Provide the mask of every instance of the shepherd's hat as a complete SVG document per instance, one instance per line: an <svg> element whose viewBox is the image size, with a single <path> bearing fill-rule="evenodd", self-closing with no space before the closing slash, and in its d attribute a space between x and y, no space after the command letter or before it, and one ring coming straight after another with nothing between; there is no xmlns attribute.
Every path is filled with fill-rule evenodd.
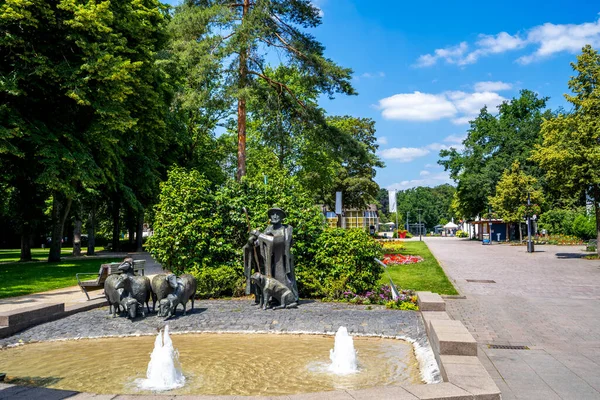
<svg viewBox="0 0 600 400"><path fill-rule="evenodd" d="M279 215L282 220L286 218L286 214L281 208L275 207L273 207L268 210L267 215L269 216L275 213Z"/></svg>

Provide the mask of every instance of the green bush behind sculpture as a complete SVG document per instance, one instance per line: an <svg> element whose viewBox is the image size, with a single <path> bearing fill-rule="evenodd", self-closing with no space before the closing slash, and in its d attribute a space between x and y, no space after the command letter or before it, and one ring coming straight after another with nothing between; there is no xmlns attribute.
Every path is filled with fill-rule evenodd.
<svg viewBox="0 0 600 400"><path fill-rule="evenodd" d="M202 297L215 297L240 294L243 286L242 248L248 237L248 227L242 207L247 207L251 228L264 229L268 223L267 210L274 205L286 210L287 216L284 222L294 227L294 243L292 248L300 293L304 296L321 296L332 297L344 281L351 290L375 287L381 272L372 258L378 254L374 249L376 243L362 230L345 231L329 230L324 235L325 223L320 208L316 206L310 194L301 188L295 178L273 172L266 185L263 179L246 179L241 183L230 180L221 186L215 187L197 171L175 168L169 172L167 180L161 184L159 202L155 208L154 233L147 242L147 246L152 255L166 268L177 274L185 272L193 274L198 279L198 295ZM332 248L339 252L338 256L328 253Z"/></svg>
<svg viewBox="0 0 600 400"><path fill-rule="evenodd" d="M360 229L336 229L326 229L319 237L316 242L313 262L308 266L304 266L297 274L297 279L302 285L305 295L312 297L323 297L333 299L341 298L346 290L355 293L364 293L376 287L383 271L381 265L375 262L374 258L380 258L383 253L382 246L368 235L367 231Z"/></svg>

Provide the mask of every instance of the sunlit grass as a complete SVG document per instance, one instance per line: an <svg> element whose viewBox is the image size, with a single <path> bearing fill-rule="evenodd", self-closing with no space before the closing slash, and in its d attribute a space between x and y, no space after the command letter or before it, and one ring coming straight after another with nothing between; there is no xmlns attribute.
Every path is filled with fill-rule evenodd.
<svg viewBox="0 0 600 400"><path fill-rule="evenodd" d="M416 241L405 241L399 253L405 255L423 256L424 261L418 263L405 265L392 265L387 268L389 274L397 287L404 289L412 289L416 291L429 291L440 294L454 295L458 294L456 290L445 274L443 270L424 242ZM388 275L383 273L381 282L385 284L389 282Z"/></svg>
<svg viewBox="0 0 600 400"><path fill-rule="evenodd" d="M41 292L66 287L77 285L76 273L98 273L101 264L111 262L120 261L115 258L94 258L87 259L70 259L68 258L63 261L50 263L46 262L18 262L4 263L0 264L0 298L17 296ZM93 279L94 275L90 275L85 279ZM47 258L47 252L45 257L40 257L43 259Z"/></svg>

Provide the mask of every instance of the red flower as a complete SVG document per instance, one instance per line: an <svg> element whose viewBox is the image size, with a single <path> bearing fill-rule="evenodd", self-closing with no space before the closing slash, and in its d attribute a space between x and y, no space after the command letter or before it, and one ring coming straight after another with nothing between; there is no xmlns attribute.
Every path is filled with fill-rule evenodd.
<svg viewBox="0 0 600 400"><path fill-rule="evenodd" d="M417 263L423 261L423 258L419 256L404 255L398 254L385 254L384 256L383 263L387 265L401 265Z"/></svg>

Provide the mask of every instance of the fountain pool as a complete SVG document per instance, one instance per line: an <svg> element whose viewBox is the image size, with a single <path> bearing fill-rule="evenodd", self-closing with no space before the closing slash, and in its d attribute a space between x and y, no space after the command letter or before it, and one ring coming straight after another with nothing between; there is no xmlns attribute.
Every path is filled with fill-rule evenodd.
<svg viewBox="0 0 600 400"><path fill-rule="evenodd" d="M279 395L345 389L358 389L378 386L421 383L418 364L411 344L402 340L367 337L353 337L354 346L358 353L358 373L339 375L328 371L330 364L330 350L334 348L333 336L285 334L171 334L174 348L178 350L181 369L185 377L185 386L168 391L171 394L241 395ZM140 388L140 383L146 376L150 356L158 339L153 336L140 336L59 341L36 343L0 350L0 370L7 373L6 383L39 384L47 387L105 394L114 393L132 394L151 393L152 390Z"/></svg>

